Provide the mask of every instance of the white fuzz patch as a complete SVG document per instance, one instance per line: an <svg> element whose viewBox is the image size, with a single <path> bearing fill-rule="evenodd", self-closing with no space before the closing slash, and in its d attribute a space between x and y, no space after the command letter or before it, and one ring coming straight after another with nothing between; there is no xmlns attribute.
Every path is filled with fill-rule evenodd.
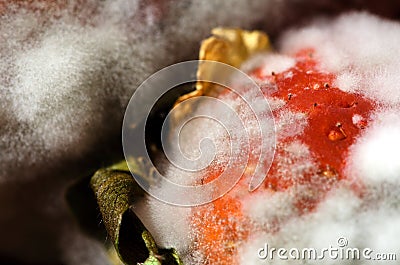
<svg viewBox="0 0 400 265"><path fill-rule="evenodd" d="M303 261L307 264L338 264L338 259L331 259L328 253L325 253L325 259L299 259L291 258L288 252L293 248L301 251L306 248L311 248L315 249L318 256L321 255L323 248L333 247L338 249L357 248L362 252L364 248L369 248L373 250L371 257L378 253L397 253L400 246L397 239L400 235L400 230L398 227L400 220L400 215L398 212L398 208L388 207L379 208L373 205L364 205L362 200L355 195L347 187L343 187L331 192L326 199L318 208L314 213L297 218L292 219L281 227L279 233L265 233L255 234L239 249L241 264L283 264L298 264ZM265 249L266 243L269 250L283 248L287 250L286 254L287 260L280 259L275 251L273 258L271 258L271 253L266 257L262 258L258 257L258 252L261 247ZM343 248L339 247L338 239L343 238L347 241L347 246ZM351 259L340 259L340 264L354 264L355 261ZM366 263L365 258L361 264ZM260 252L263 256L266 252Z"/></svg>
<svg viewBox="0 0 400 265"><path fill-rule="evenodd" d="M293 192L278 192L268 191L261 193L255 194L246 200L245 200L243 205L244 213L250 217L252 221L256 222L259 226L260 225L268 227L273 227L274 222L285 222L286 219L296 214L296 210L294 205L294 201Z"/></svg>
<svg viewBox="0 0 400 265"><path fill-rule="evenodd" d="M160 247L167 248L175 248L179 253L186 254L188 245L191 244L189 219L191 209L187 207L179 207L163 203L156 199L151 197L146 200L136 205L133 209L140 219L146 220L146 227L150 232Z"/></svg>
<svg viewBox="0 0 400 265"><path fill-rule="evenodd" d="M83 158L98 148L99 142L103 145L119 139L122 118L127 102L136 88L149 76L161 68L182 60L196 57L200 40L206 38L213 27L228 25L232 27L248 27L255 22L262 19L269 8L265 3L258 2L250 5L245 1L234 0L223 2L207 3L191 1L185 3L171 1L146 3L136 0L120 0L116 1L88 1L83 4L72 1L44 14L19 8L10 4L9 11L0 17L0 31L5 40L0 42L0 99L0 126L0 182L19 181L28 181L42 175L50 165L58 165L64 170L70 172L71 165L62 166L62 161L70 161L74 167ZM225 10L234 5L233 11L221 14L217 10ZM258 16L247 15L257 10ZM103 159L107 160L111 154L104 154ZM100 165L99 159L90 159ZM219 15L214 17L216 11Z"/></svg>
<svg viewBox="0 0 400 265"><path fill-rule="evenodd" d="M337 87L345 91L361 93L374 100L388 104L396 104L400 102L400 78L398 71L400 64L400 52L397 45L400 41L400 28L397 22L392 22L364 13L354 13L343 15L332 21L319 20L310 26L299 30L288 31L281 40L281 50L285 53L293 54L304 48L314 48L324 68L329 71L337 74Z"/></svg>
<svg viewBox="0 0 400 265"><path fill-rule="evenodd" d="M400 183L400 161L399 157L400 147L400 110L395 110L390 112L379 112L374 115L374 121L371 126L352 148L352 153L350 157L351 164L348 169L350 173L367 182L373 184L386 183Z"/></svg>
<svg viewBox="0 0 400 265"><path fill-rule="evenodd" d="M269 75L273 73L279 73L283 72L287 70L295 65L295 61L293 58L286 56L275 54L271 54L273 55L266 56L265 60L263 64L262 74L265 75Z"/></svg>
<svg viewBox="0 0 400 265"><path fill-rule="evenodd" d="M279 114L276 125L277 135L278 139L285 139L283 138L294 136L302 133L307 124L307 118L306 114L298 112L299 113L295 113L289 110L284 110L279 113Z"/></svg>
<svg viewBox="0 0 400 265"><path fill-rule="evenodd" d="M287 70L295 65L295 60L291 57L279 54L263 53L254 56L244 63L241 67L242 71L249 72L258 67L262 66L262 75L270 75L273 73L277 74L283 72Z"/></svg>

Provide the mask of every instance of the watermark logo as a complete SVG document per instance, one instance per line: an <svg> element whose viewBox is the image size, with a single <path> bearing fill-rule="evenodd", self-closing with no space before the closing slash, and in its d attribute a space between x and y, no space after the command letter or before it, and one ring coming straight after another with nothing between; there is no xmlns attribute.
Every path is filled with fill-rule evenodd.
<svg viewBox="0 0 400 265"><path fill-rule="evenodd" d="M337 238L337 245L321 248L315 248L311 247L303 248L280 248L270 247L266 242L263 247L258 249L257 254L258 258L262 260L300 260L304 261L309 260L347 260L386 261L392 261L397 260L397 253L379 253L368 247L364 248L350 247L349 244L348 239L344 237Z"/></svg>
<svg viewBox="0 0 400 265"><path fill-rule="evenodd" d="M125 113L122 131L124 156L132 173L137 169L137 163L132 162L132 157L140 157L145 163L147 172L152 172L152 182L138 174L133 174L138 184L152 196L167 203L182 206L195 206L210 202L222 196L232 189L248 168L249 156L256 156L257 163L251 165L252 172L249 184L249 191L256 189L264 180L272 163L275 147L275 129L273 117L269 104L258 85L251 78L241 71L233 67L223 63L212 61L187 61L167 67L155 73L139 86L130 100ZM197 172L207 167L215 158L216 146L206 132L198 144L199 148L199 157L187 157L180 147L180 134L186 127L196 131L195 126L189 127L199 119L206 119L211 120L226 131L228 140L237 139L241 141L229 141L229 160L226 164L222 173L216 178L209 182L202 184L177 183L168 178L157 169L150 158L146 145L146 129L146 123L150 113L155 105L165 93L185 83L192 83L197 81L213 83L225 88L230 94L234 95L238 108L220 98L212 97L206 95L195 97L182 101L173 108L165 120L160 135L162 142L163 152L169 163L179 170L173 174L185 174L189 172ZM199 108L171 126L171 118L174 112L179 113L191 106L197 106L207 104L208 108ZM252 113L251 117L256 128L256 133L252 127L251 136L240 113L244 111ZM213 74L198 80L196 73L200 62L206 69L212 69ZM256 142L260 148L252 148L251 141ZM209 127L210 132L214 129Z"/></svg>

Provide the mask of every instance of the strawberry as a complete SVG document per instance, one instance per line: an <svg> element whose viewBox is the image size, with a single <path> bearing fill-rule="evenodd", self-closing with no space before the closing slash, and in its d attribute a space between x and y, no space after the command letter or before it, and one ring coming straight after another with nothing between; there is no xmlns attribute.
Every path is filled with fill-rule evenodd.
<svg viewBox="0 0 400 265"><path fill-rule="evenodd" d="M257 227L244 212L242 201L246 198L265 192L290 192L291 187L302 185L310 186L310 194L304 194L300 193L295 195L295 205L300 215L312 211L335 184L346 180L354 183L353 189L358 192L362 192L360 180L351 180L347 178L345 170L347 153L349 148L367 125L369 115L377 106L370 100L358 94L347 93L334 86L336 75L322 71L319 62L315 57L313 49L305 49L292 56L295 60L295 65L280 73L264 73L263 66L253 70L250 75L261 84L261 88L266 98L285 102L284 107L272 110L279 126L279 120L284 112L300 113L305 115L307 122L302 132L295 135L278 136L277 149L275 159L263 185L253 193L249 193L247 182L242 179L226 196L216 200L210 205L198 207L193 210L191 225L194 232L194 242L193 250L202 256L204 264L237 264L238 260L236 254L241 242L247 240L251 232L258 230L272 232L279 230L279 219L275 225L268 227ZM290 169L296 161L290 160L290 152L297 152L287 150L289 145L298 141L307 146L315 166L301 172L294 172ZM215 179L214 173L205 179ZM277 88L271 91L271 85ZM263 82L269 86L262 86ZM225 96L222 92L220 97Z"/></svg>

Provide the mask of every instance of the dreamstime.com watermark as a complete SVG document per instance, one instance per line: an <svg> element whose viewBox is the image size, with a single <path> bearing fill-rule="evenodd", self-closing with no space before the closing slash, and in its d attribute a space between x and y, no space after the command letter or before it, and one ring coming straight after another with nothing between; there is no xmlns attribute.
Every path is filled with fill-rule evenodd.
<svg viewBox="0 0 400 265"><path fill-rule="evenodd" d="M200 61L196 60L179 63L169 66L153 74L138 87L132 97L127 107L124 118L122 132L123 151L129 168L138 184L153 197L169 204L183 206L195 206L210 202L222 196L235 186L244 173L248 174L248 163L251 155L253 161L249 184L249 191L255 190L264 180L272 163L275 150L275 125L271 109L259 86L248 75L236 68L226 64L214 61ZM164 154L170 164L177 170L175 174L183 176L189 172L199 172L211 164L216 152L213 140L207 133L198 143L199 157L195 158L187 157L181 148L180 133L185 127L192 131L197 131L196 125L189 126L197 119L207 119L211 120L225 130L228 140L239 139L239 141L229 141L229 159L222 173L211 182L189 185L173 182L161 173L153 163L149 155L146 144L146 135L151 128L146 127L146 123L151 111L158 101L169 91L181 85L198 81L216 84L227 89L227 92L235 98L235 103L240 104L240 108L233 106L231 102L218 98L202 94L175 104L165 120L160 134ZM206 103L208 108L199 108L194 112L190 112L177 122L173 117L175 113L184 113L186 109ZM199 63L206 69L212 69L216 74L198 78L197 72ZM243 121L242 111L250 113L249 118L255 125L250 136L245 124L249 120ZM143 167L140 172L151 172L151 177L145 177L135 174L139 164L133 158L139 158L144 162L139 167ZM263 148L256 152L250 145L251 140ZM207 128L207 132L213 132L216 128ZM214 155L208 155L213 149Z"/></svg>
<svg viewBox="0 0 400 265"><path fill-rule="evenodd" d="M315 248L311 247L303 248L280 248L270 247L266 242L263 247L258 249L257 255L260 260L310 260L354 260L377 261L393 261L397 260L397 253L386 253L376 252L372 249L367 247L364 248L350 247L347 238L341 236L337 241L336 246L330 246L322 248Z"/></svg>

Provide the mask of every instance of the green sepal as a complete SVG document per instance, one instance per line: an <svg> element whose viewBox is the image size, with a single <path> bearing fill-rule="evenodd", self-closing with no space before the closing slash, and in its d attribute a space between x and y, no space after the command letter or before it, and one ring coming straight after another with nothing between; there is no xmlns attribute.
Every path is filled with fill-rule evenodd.
<svg viewBox="0 0 400 265"><path fill-rule="evenodd" d="M98 170L91 179L91 187L95 194L105 227L120 258L124 264L131 265L143 264L146 265L183 265L175 249L162 249L158 248L152 236L131 208L134 202L139 200L144 196L144 192L138 185L131 174L126 171L126 163L122 162L108 168Z"/></svg>

